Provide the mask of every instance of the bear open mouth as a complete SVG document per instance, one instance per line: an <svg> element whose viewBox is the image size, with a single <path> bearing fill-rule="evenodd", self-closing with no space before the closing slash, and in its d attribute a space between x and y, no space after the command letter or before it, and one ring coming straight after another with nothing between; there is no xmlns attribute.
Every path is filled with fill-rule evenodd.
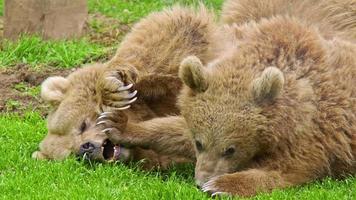
<svg viewBox="0 0 356 200"><path fill-rule="evenodd" d="M114 161L119 160L121 151L120 145L113 144L109 139L105 140L102 146L102 150L104 159L108 161Z"/></svg>

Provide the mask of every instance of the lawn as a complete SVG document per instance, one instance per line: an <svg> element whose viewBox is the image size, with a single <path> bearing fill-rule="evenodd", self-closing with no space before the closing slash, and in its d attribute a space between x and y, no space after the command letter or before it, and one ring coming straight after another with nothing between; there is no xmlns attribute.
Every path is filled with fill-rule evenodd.
<svg viewBox="0 0 356 200"><path fill-rule="evenodd" d="M149 13L171 5L177 2L188 5L197 5L199 1L193 0L89 0L89 8L91 16L89 23L90 29L89 33L81 39L68 41L44 41L37 37L23 37L18 42L0 41L0 87L0 146L0 199L144 199L209 199L208 195L201 192L194 184L194 171L193 166L178 166L168 171L143 172L134 165L130 166L125 166L119 163L113 164L84 163L73 158L60 162L31 160L31 153L38 148L38 144L46 133L46 124L44 116L49 110L38 98L39 90L39 81L49 75L56 74L68 74L72 68L77 68L87 63L105 61L111 56L119 44L122 37L130 28L133 23ZM275 191L271 194L260 194L253 199L356 199L356 179L351 177L341 181L336 181L328 178L322 181L291 189ZM218 13L223 0L209 0L204 2ZM0 8L3 8L3 0L0 0ZM0 10L0 16L4 13ZM14 79L13 75L20 80Z"/></svg>

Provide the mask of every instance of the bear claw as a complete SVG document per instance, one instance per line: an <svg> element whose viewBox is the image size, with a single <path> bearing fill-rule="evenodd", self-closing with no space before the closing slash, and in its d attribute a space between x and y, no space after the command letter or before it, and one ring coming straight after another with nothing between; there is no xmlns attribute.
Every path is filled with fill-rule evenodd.
<svg viewBox="0 0 356 200"><path fill-rule="evenodd" d="M123 107L117 108L114 109L116 110L125 110L131 107L131 105L128 105Z"/></svg>
<svg viewBox="0 0 356 200"><path fill-rule="evenodd" d="M101 113L97 119L98 120L100 120L108 117L108 115L114 114L111 112L104 112L102 113Z"/></svg>
<svg viewBox="0 0 356 200"><path fill-rule="evenodd" d="M119 94L117 95L120 95L114 98L116 98L120 97L122 99L120 100L115 100L108 104L110 107L114 107L116 111L117 110L125 110L129 108L130 108L130 104L131 104L137 100L137 96L138 91L136 90L132 92L128 92L129 89L132 88L133 84L130 84L126 86L119 87L119 89L117 90Z"/></svg>
<svg viewBox="0 0 356 200"><path fill-rule="evenodd" d="M107 123L106 121L98 121L100 122L96 123L96 126ZM99 119L99 118L98 117L98 119Z"/></svg>
<svg viewBox="0 0 356 200"><path fill-rule="evenodd" d="M129 84L129 85L119 87L118 90L119 92L122 91L128 90L133 87L133 84Z"/></svg>
<svg viewBox="0 0 356 200"><path fill-rule="evenodd" d="M137 90L131 91L135 84L131 83L127 83L127 85L125 85L125 81L123 80L125 76L119 73L114 71L115 72L110 72L105 78L105 80L103 86L103 91L102 95L103 103L106 106L114 108L116 110L124 110L130 108L128 105L136 101L137 99Z"/></svg>
<svg viewBox="0 0 356 200"><path fill-rule="evenodd" d="M137 97L134 97L134 98L127 102L126 103L126 104L130 104L136 101L137 99Z"/></svg>
<svg viewBox="0 0 356 200"><path fill-rule="evenodd" d="M105 129L100 132L107 134L114 129L112 128L107 128Z"/></svg>
<svg viewBox="0 0 356 200"><path fill-rule="evenodd" d="M213 197L224 195L228 195L228 193L224 192L215 192L210 195Z"/></svg>
<svg viewBox="0 0 356 200"><path fill-rule="evenodd" d="M227 193L220 191L219 192L217 187L216 189L215 183L218 178L219 177L215 177L211 179L205 183L203 185L201 189L204 193L205 192L211 193L211 196L215 196L223 194L227 194Z"/></svg>
<svg viewBox="0 0 356 200"><path fill-rule="evenodd" d="M119 108L115 108L115 110L125 110L130 108L132 106L130 105L127 106Z"/></svg>
<svg viewBox="0 0 356 200"><path fill-rule="evenodd" d="M135 92L130 93L124 98L129 99L130 99L136 96L137 94L137 90L133 91Z"/></svg>

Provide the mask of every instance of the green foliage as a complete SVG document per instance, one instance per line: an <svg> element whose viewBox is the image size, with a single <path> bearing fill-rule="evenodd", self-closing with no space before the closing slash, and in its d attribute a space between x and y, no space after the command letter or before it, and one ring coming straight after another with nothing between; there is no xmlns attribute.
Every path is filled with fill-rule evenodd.
<svg viewBox="0 0 356 200"><path fill-rule="evenodd" d="M95 44L90 44L87 40L83 39L79 40L61 41L45 41L38 37L22 37L16 42L8 41L4 41L2 51L0 51L0 68L5 66L14 65L21 63L30 64L28 65L34 66L43 64L66 68L73 67L81 64L84 62L90 62L90 60L101 56L105 53L105 49L99 45Z"/></svg>
<svg viewBox="0 0 356 200"><path fill-rule="evenodd" d="M22 82L19 83L14 86L14 89L20 92L22 92L22 95L25 95L30 96L36 98L39 96L40 92L40 88L39 86L35 87L33 86L29 86Z"/></svg>
<svg viewBox="0 0 356 200"><path fill-rule="evenodd" d="M22 105L19 101L11 99L8 99L5 104L5 109L11 111L16 109L20 109L18 108L22 107Z"/></svg>
<svg viewBox="0 0 356 200"><path fill-rule="evenodd" d="M0 16L3 16L3 10L4 4L4 0L0 0Z"/></svg>
<svg viewBox="0 0 356 200"><path fill-rule="evenodd" d="M143 17L147 15L151 12L160 10L167 6L171 6L176 4L187 5L197 5L202 2L211 8L216 8L214 9L219 10L223 1L224 0L212 0L208 1L190 0L159 0L161 1L153 0L89 0L89 8L90 12L99 12L108 16L117 18L122 22L126 23L130 23L134 22Z"/></svg>

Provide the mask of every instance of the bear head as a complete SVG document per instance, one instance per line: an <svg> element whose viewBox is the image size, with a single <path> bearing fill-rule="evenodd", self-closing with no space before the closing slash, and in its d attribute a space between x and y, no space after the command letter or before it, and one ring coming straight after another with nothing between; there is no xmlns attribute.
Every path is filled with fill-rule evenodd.
<svg viewBox="0 0 356 200"><path fill-rule="evenodd" d="M226 27L226 32L231 34L231 44L226 46L215 60L203 66L198 57L191 56L182 61L179 71L179 75L185 86L178 98L178 104L191 132L196 148L197 161L196 166L196 181L200 185L212 177L228 173L236 172L251 166L267 154L272 155L278 145L281 145L281 140L288 140L288 133L303 129L304 124L308 122L315 111L313 103L314 93L310 82L306 77L321 72L325 63L325 52L322 39L317 31L296 20L286 17L277 17L270 19L263 20L259 23L253 22L240 26L234 26Z"/></svg>
<svg viewBox="0 0 356 200"><path fill-rule="evenodd" d="M130 150L111 143L96 125L96 121L101 112L110 111L106 107L102 105L102 101L97 86L99 77L103 74L103 65L97 64L79 69L72 73L67 77L56 76L47 78L41 85L41 98L45 101L52 105L53 109L49 114L47 118L47 122L48 134L40 144L40 150L33 153L32 157L38 159L48 159L61 160L66 158L72 154L79 156L84 156L84 152L90 152L90 159L100 161L127 160L130 154ZM120 157L116 155L118 150L120 150Z"/></svg>

